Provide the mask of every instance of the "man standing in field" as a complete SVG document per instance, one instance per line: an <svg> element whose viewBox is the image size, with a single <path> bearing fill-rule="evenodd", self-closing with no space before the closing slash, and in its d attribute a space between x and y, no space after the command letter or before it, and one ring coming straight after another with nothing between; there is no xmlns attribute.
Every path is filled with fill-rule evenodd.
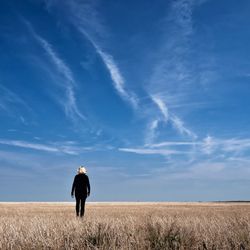
<svg viewBox="0 0 250 250"><path fill-rule="evenodd" d="M84 216L85 208L85 203L86 199L90 194L90 185L88 176L86 175L87 171L85 167L81 166L78 169L78 173L75 177L73 182L71 194L71 195L73 199L75 193L76 205L76 216L79 216L79 211L80 213L80 217L82 217Z"/></svg>

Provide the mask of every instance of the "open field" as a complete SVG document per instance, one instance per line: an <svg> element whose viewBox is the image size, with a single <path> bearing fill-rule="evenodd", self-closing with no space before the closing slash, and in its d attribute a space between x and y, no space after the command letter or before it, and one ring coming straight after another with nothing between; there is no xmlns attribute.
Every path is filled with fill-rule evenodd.
<svg viewBox="0 0 250 250"><path fill-rule="evenodd" d="M114 203L87 203L85 218L80 220L75 217L74 203L0 203L0 249L220 249L250 249L250 203Z"/></svg>

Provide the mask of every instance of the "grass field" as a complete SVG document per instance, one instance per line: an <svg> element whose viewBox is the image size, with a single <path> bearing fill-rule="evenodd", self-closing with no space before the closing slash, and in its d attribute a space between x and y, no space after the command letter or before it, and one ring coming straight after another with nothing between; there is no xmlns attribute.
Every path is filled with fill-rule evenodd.
<svg viewBox="0 0 250 250"><path fill-rule="evenodd" d="M250 249L250 204L246 203L87 203L86 208L86 213L84 219L80 219L75 217L74 203L0 203L0 249L122 249L234 249Z"/></svg>

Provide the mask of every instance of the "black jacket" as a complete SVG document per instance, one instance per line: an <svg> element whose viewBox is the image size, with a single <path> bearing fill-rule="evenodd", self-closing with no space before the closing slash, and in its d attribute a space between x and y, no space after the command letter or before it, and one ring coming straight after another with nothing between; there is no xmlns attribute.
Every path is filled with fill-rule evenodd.
<svg viewBox="0 0 250 250"><path fill-rule="evenodd" d="M77 174L74 179L74 181L72 187L71 195L73 196L75 193L75 196L85 196L87 197L90 193L90 185L88 176L85 174Z"/></svg>

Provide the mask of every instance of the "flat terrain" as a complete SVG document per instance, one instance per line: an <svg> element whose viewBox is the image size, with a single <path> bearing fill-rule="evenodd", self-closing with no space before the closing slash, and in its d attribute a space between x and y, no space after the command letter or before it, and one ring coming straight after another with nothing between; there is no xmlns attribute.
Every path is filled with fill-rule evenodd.
<svg viewBox="0 0 250 250"><path fill-rule="evenodd" d="M139 203L113 202L111 203L87 203L85 218L81 219L75 217L74 203L0 203L0 249L221 249L250 249L250 203L152 203Z"/></svg>

